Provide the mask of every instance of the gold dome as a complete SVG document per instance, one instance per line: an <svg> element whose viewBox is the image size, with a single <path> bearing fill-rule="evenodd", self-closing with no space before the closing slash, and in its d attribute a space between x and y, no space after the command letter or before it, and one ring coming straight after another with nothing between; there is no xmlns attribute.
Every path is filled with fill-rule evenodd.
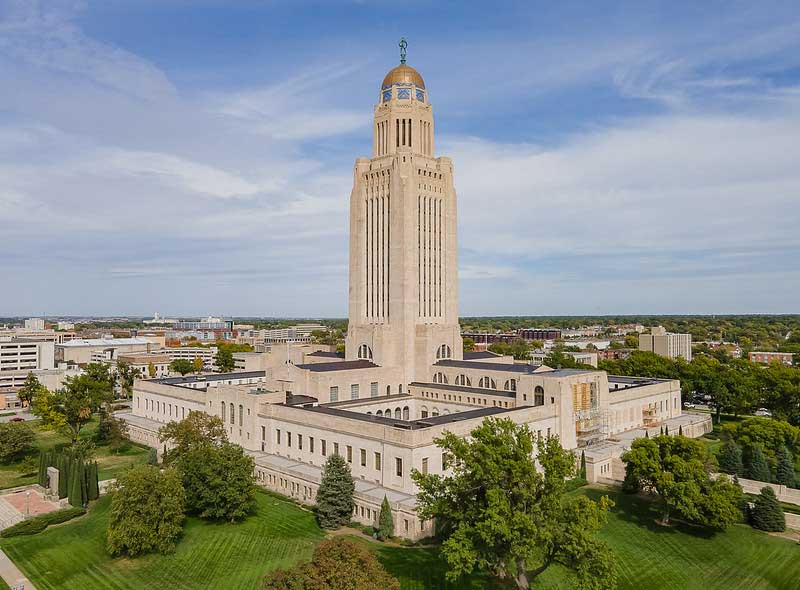
<svg viewBox="0 0 800 590"><path fill-rule="evenodd" d="M417 70L405 64L401 64L389 71L383 80L382 87L385 87L397 83L411 83L421 88L425 88L424 80Z"/></svg>

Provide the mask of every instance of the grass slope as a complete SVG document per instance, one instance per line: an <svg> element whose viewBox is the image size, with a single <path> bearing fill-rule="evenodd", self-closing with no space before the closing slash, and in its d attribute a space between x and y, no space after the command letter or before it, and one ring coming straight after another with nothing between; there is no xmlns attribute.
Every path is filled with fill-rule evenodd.
<svg viewBox="0 0 800 590"><path fill-rule="evenodd" d="M257 496L257 513L238 525L210 524L194 518L188 519L181 539L173 555L149 555L135 559L111 558L105 550L105 535L111 498L102 498L87 516L68 524L52 528L38 535L4 540L0 546L29 577L39 590L119 590L153 588L197 590L202 589L253 590L266 570L290 566L299 560L310 557L313 546L323 537L312 515L281 499L260 492Z"/></svg>
<svg viewBox="0 0 800 590"><path fill-rule="evenodd" d="M0 465L0 489L20 486L35 483L38 466L39 451L48 450L59 444L68 443L69 439L62 433L50 430L42 430L39 426L39 420L28 422L35 434L35 446L37 451L32 454L27 464L25 460L7 465ZM115 478L122 471L133 465L147 462L148 448L132 443L121 450L115 451L105 445L96 446L95 455L99 469L99 476L100 480ZM92 439L99 421L95 418L81 429L80 438L84 440Z"/></svg>
<svg viewBox="0 0 800 590"><path fill-rule="evenodd" d="M619 590L670 590L678 588L685 590L795 590L800 578L800 549L795 543L767 535L744 525L737 525L722 533L710 534L688 526L662 527L655 524L656 513L651 511L651 503L638 497L608 492L617 503L602 534L616 554L620 568ZM470 590L490 587L483 578L466 581L459 585L444 583L444 569L435 549L412 549L384 546L378 549L379 556L385 567L399 579L403 590ZM535 588L543 590L570 590L574 587L565 571L551 566L540 578ZM601 494L597 489L580 492L597 499Z"/></svg>

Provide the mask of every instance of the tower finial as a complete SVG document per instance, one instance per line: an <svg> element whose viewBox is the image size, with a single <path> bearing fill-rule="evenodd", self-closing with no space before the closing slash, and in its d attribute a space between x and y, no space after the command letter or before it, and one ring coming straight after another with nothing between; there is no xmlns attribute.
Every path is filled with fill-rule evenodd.
<svg viewBox="0 0 800 590"><path fill-rule="evenodd" d="M400 63L404 65L406 62L406 55L407 43L406 38L402 36L399 44L400 50Z"/></svg>

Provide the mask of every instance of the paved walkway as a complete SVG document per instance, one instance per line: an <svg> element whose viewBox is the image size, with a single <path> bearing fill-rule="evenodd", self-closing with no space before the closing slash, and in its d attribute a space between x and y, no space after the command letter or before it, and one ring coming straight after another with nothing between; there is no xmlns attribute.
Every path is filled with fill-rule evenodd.
<svg viewBox="0 0 800 590"><path fill-rule="evenodd" d="M13 590L36 590L35 586L31 583L1 549L0 551L0 575L10 587Z"/></svg>

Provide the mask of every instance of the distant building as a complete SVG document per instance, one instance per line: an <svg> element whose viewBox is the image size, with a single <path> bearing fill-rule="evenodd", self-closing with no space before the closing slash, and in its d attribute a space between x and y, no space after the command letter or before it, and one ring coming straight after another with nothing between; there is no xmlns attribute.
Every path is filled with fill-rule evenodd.
<svg viewBox="0 0 800 590"><path fill-rule="evenodd" d="M629 348L620 348L616 349L612 348L608 348L604 349L598 350L599 357L604 360L622 360L627 359L630 355L635 349Z"/></svg>
<svg viewBox="0 0 800 590"><path fill-rule="evenodd" d="M60 331L69 331L74 330L75 326L75 324L71 322L65 321L60 321L56 323L58 324L56 329Z"/></svg>
<svg viewBox="0 0 800 590"><path fill-rule="evenodd" d="M576 362L593 367L598 367L598 351L590 350L584 350L582 351L563 351L564 355L572 357ZM548 356L549 352L540 350L531 352L531 360L534 365L545 365L545 358Z"/></svg>
<svg viewBox="0 0 800 590"><path fill-rule="evenodd" d="M121 362L127 363L134 369L138 369L142 378L150 378L149 367L153 366L155 373L152 377L157 378L166 377L170 375L169 365L172 360L165 350L155 352L123 353L117 356L115 364Z"/></svg>
<svg viewBox="0 0 800 590"><path fill-rule="evenodd" d="M780 362L788 366L791 366L793 362L793 353L779 352L771 352L755 351L749 353L748 357L751 362L765 364L769 364L773 362Z"/></svg>
<svg viewBox="0 0 800 590"><path fill-rule="evenodd" d="M19 372L25 372L40 369L54 369L54 342L22 338L13 338L8 340L0 340L0 373Z"/></svg>
<svg viewBox="0 0 800 590"><path fill-rule="evenodd" d="M555 340L562 338L562 331L558 328L529 328L527 329L522 329L517 331L517 335L521 338L527 341L532 341L536 340L540 341Z"/></svg>
<svg viewBox="0 0 800 590"><path fill-rule="evenodd" d="M148 352L161 347L146 338L133 337L135 338L103 338L74 340L55 345L55 357L57 361L73 362L80 365L92 362L93 355L98 359L98 354L108 360L115 359L119 354L137 352Z"/></svg>
<svg viewBox="0 0 800 590"><path fill-rule="evenodd" d="M668 333L662 326L652 327L650 333L640 334L639 339L639 349L643 351L649 351L664 357L673 359L680 357L688 361L692 361L692 338L691 334Z"/></svg>
<svg viewBox="0 0 800 590"><path fill-rule="evenodd" d="M185 360L193 361L197 358L203 359L204 369L211 369L214 364L214 359L219 349L215 346L209 347L190 347L172 347L159 351L169 355L170 360L184 359Z"/></svg>
<svg viewBox="0 0 800 590"><path fill-rule="evenodd" d="M44 319L38 318L32 318L24 320L24 328L31 330L45 330L45 323Z"/></svg>

